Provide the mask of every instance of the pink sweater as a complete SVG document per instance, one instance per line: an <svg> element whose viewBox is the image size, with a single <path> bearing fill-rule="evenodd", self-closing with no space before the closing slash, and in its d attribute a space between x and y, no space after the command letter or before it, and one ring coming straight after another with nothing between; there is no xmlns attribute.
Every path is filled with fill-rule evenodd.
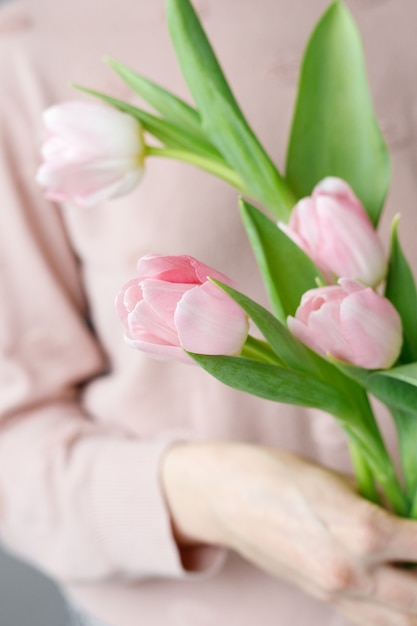
<svg viewBox="0 0 417 626"><path fill-rule="evenodd" d="M76 600L113 626L155 626L284 625L335 626L342 623L327 607L255 569L232 554L224 556L208 549L195 552L196 572L184 572L172 534L158 476L161 454L171 441L204 439L250 441L292 449L331 467L349 471L349 461L343 437L329 416L261 401L226 388L195 367L157 361L127 348L114 312L114 298L122 283L134 275L136 258L148 252L191 254L231 276L247 294L261 301L266 299L236 209L236 193L220 182L185 165L150 159L142 185L132 195L92 210L53 206L44 199L33 178L39 161L42 109L58 100L81 97L67 86L72 81L130 99L129 91L100 60L107 53L183 95L185 91L164 24L163 0L18 0L3 8L0 15L0 194L0 537L6 546L56 578ZM195 0L244 110L275 160L282 165L295 92L297 69L306 38L328 0ZM417 7L415 0L348 0L364 37L373 94L393 158L393 186L383 228L386 235L391 214L402 211L401 237L405 248L417 267L415 236L417 229L416 123Z"/></svg>

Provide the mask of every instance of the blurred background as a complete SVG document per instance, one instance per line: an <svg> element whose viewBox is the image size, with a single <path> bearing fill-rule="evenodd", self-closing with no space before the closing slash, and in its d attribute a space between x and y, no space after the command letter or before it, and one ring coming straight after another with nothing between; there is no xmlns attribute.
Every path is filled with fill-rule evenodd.
<svg viewBox="0 0 417 626"><path fill-rule="evenodd" d="M0 626L66 626L67 621L63 602L58 590L50 580L38 573L33 569L14 559L2 551L0 546ZM0 0L0 11L3 5L14 0Z"/></svg>

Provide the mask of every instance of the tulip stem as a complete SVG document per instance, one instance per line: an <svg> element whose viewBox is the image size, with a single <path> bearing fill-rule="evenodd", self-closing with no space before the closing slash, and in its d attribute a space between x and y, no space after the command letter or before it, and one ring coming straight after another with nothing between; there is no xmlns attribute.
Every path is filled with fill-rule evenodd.
<svg viewBox="0 0 417 626"><path fill-rule="evenodd" d="M252 336L249 334L242 349L240 356L246 358L263 362L271 363L275 365L283 365L283 363L267 343Z"/></svg>
<svg viewBox="0 0 417 626"><path fill-rule="evenodd" d="M242 181L235 171L228 167L226 163L220 160L206 157L183 150L162 147L158 147L146 145L145 150L145 156L156 156L174 159L194 165L210 173L227 182L243 193L248 193Z"/></svg>
<svg viewBox="0 0 417 626"><path fill-rule="evenodd" d="M410 509L409 517L412 519L416 520L417 518L417 491L414 495Z"/></svg>
<svg viewBox="0 0 417 626"><path fill-rule="evenodd" d="M348 441L351 459L358 485L360 495L370 501L376 504L380 504L380 498L375 483L373 474L362 452L356 443L351 438Z"/></svg>
<svg viewBox="0 0 417 626"><path fill-rule="evenodd" d="M353 387L352 390L358 416L360 416L360 420L355 429L358 434L360 430L361 435L355 437L355 443L359 444L359 454L354 450L352 459L355 470L358 474L359 489L364 489L371 494L370 477L365 475L369 472L373 474L375 480L380 486L388 504L397 515L404 517L409 516L409 500L402 488L392 461L386 447L367 395L357 387Z"/></svg>
<svg viewBox="0 0 417 626"><path fill-rule="evenodd" d="M403 410L390 407L391 413L394 419L396 425L401 465L407 494L411 500L412 504L410 516L416 519L417 515L417 503L416 499L417 489L417 457L415 448L415 444L417 432L417 421L415 416Z"/></svg>

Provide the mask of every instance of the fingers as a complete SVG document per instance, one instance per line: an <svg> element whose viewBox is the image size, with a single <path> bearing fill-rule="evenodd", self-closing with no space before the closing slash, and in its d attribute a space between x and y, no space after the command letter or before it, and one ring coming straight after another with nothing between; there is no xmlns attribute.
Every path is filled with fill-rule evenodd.
<svg viewBox="0 0 417 626"><path fill-rule="evenodd" d="M359 626L417 626L417 576L409 572L400 570L392 566L378 566L373 573L356 581L356 585L332 595L326 599L331 604L345 617L349 619L349 623Z"/></svg>
<svg viewBox="0 0 417 626"><path fill-rule="evenodd" d="M332 532L339 544L345 547L349 553L366 564L403 563L417 563L417 521L400 518L395 516L382 508L364 500L358 498L352 500L350 510L355 513L349 516L346 512L337 519L333 521Z"/></svg>
<svg viewBox="0 0 417 626"><path fill-rule="evenodd" d="M401 611L406 614L416 616L416 624L417 622L417 575L409 571L403 570L394 566L378 567L372 575L373 588L371 591L373 600L377 603L384 606Z"/></svg>
<svg viewBox="0 0 417 626"><path fill-rule="evenodd" d="M392 528L387 539L385 547L382 551L381 556L387 561L405 563L403 562L413 563L417 563L417 521L413 520L407 520L392 518Z"/></svg>
<svg viewBox="0 0 417 626"><path fill-rule="evenodd" d="M364 514L358 516L357 523L357 549L353 550L369 562L382 563L417 563L417 522L396 517L379 507L371 505Z"/></svg>

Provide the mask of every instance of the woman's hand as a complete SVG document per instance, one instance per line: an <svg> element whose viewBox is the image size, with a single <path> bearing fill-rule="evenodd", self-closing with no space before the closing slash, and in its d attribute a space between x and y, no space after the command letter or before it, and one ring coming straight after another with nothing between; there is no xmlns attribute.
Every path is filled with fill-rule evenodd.
<svg viewBox="0 0 417 626"><path fill-rule="evenodd" d="M417 560L417 523L399 518L359 497L355 492L354 484L346 478L285 452L252 445L229 443L181 444L170 449L164 459L162 479L177 538L180 543L207 543L231 548L259 568L293 583L310 594L332 604L355 625L366 626L417 625L417 574L398 567L394 563Z"/></svg>

